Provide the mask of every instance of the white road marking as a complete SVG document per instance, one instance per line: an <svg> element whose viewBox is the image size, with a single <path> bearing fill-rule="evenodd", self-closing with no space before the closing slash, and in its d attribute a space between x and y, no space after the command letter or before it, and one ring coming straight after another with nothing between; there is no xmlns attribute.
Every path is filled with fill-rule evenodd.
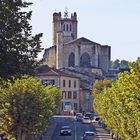
<svg viewBox="0 0 140 140"><path fill-rule="evenodd" d="M76 127L76 123L74 122L75 134L75 140L77 140L77 132Z"/></svg>

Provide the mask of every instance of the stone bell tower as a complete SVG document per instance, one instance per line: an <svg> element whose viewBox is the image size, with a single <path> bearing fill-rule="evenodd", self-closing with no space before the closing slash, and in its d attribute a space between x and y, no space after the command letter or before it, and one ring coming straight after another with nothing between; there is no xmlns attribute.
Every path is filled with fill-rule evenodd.
<svg viewBox="0 0 140 140"><path fill-rule="evenodd" d="M75 11L72 15L71 13L71 17L68 16L68 12L66 11L65 10L63 18L61 15L61 12L57 13L55 12L53 15L53 46L57 45L56 46L56 68L62 68L63 66L63 50L64 44L65 44L75 39L77 39L77 16Z"/></svg>
<svg viewBox="0 0 140 140"><path fill-rule="evenodd" d="M68 43L68 42L73 40L76 39L77 39L77 17L76 12L72 13L70 18L69 16L68 18L68 13L66 10L64 13L64 17L61 16L61 12L56 13L56 11L53 15L53 42L52 40L53 44L53 45L57 45L58 40L58 36L57 34L61 32L62 32L63 36L62 35L63 39L63 44Z"/></svg>

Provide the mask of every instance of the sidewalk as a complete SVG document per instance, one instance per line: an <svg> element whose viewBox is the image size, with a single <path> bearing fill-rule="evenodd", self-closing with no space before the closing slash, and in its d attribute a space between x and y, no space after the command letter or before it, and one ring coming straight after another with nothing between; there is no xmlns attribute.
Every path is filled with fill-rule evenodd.
<svg viewBox="0 0 140 140"><path fill-rule="evenodd" d="M111 137L111 133L110 135L107 130L104 129L100 126L99 126L97 122L94 122L93 125L95 126L96 132L96 140L115 140Z"/></svg>
<svg viewBox="0 0 140 140"><path fill-rule="evenodd" d="M42 140L51 140L52 137L57 124L53 122L51 122L48 124L47 133L44 133L46 134L42 136Z"/></svg>

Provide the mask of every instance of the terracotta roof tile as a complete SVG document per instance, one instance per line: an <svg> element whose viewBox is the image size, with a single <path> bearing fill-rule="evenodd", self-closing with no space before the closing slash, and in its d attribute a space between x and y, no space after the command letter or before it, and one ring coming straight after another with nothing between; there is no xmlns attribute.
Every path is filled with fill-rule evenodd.
<svg viewBox="0 0 140 140"><path fill-rule="evenodd" d="M35 76L63 76L75 78L81 78L79 77L65 73L59 70L51 68L50 70L46 72L39 73Z"/></svg>

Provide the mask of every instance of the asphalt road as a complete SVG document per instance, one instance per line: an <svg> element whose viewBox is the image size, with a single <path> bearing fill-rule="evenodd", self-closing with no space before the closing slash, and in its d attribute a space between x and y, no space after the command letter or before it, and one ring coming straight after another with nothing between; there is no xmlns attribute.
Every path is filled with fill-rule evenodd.
<svg viewBox="0 0 140 140"><path fill-rule="evenodd" d="M83 135L85 131L93 131L94 133L95 129L95 128L93 124L83 124L80 122L75 121L73 118L74 117L68 117L60 116L62 117L58 116L60 117L54 117L54 120L57 125L53 134L52 139L53 140L82 140L81 138ZM60 128L63 126L67 126L67 125L71 127L72 131L72 135L70 136L60 136Z"/></svg>

